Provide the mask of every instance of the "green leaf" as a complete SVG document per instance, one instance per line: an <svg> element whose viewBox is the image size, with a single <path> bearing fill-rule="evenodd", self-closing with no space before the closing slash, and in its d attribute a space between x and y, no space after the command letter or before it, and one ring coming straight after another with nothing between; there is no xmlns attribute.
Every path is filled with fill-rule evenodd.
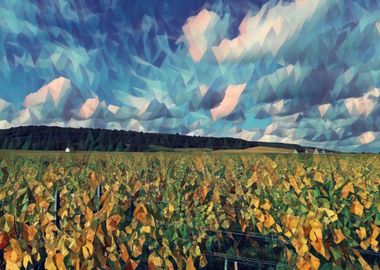
<svg viewBox="0 0 380 270"><path fill-rule="evenodd" d="M337 265L334 264L329 262L325 262L327 263L323 263L321 267L320 266L319 270L341 270L342 268L337 266Z"/></svg>
<svg viewBox="0 0 380 270"><path fill-rule="evenodd" d="M332 247L331 245L330 249L330 253L331 252L335 260L337 260L341 258L341 253L338 248Z"/></svg>
<svg viewBox="0 0 380 270"><path fill-rule="evenodd" d="M379 226L380 226L380 214L376 214L374 223Z"/></svg>

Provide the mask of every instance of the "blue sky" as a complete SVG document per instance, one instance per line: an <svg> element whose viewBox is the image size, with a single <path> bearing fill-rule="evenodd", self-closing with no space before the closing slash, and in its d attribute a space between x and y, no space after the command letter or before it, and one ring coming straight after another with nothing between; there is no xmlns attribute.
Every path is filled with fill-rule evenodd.
<svg viewBox="0 0 380 270"><path fill-rule="evenodd" d="M218 136L230 136L253 140L288 142L351 151L380 151L379 93L380 1L365 0L359 1L320 0L272 1L100 1L91 0L71 1L6 1L0 2L0 62L0 126L5 127L31 124L128 129L153 132L163 132Z"/></svg>

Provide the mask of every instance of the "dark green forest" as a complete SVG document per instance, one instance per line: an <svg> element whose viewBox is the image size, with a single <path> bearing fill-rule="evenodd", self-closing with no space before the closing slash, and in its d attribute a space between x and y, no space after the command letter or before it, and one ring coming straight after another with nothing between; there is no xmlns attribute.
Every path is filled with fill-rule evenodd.
<svg viewBox="0 0 380 270"><path fill-rule="evenodd" d="M304 152L305 148L301 146L292 144L270 143L246 141L241 139L191 136L176 134L142 133L144 132L98 129L82 128L69 128L38 126L23 126L8 129L0 130L0 143L1 149L42 150L63 150L67 147L75 151L108 151L133 152L156 151L170 151L174 149L185 148L206 148L211 150L222 149L241 149L258 146L269 146L295 149L299 152Z"/></svg>

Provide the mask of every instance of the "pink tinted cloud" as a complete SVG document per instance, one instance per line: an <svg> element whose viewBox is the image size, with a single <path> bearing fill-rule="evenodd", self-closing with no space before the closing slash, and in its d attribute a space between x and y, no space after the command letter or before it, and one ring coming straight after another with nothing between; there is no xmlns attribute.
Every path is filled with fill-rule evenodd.
<svg viewBox="0 0 380 270"><path fill-rule="evenodd" d="M208 33L214 26L219 19L218 15L214 12L203 9L197 15L188 18L186 24L182 27L184 34L189 46L189 52L194 62L199 62L208 48L213 39L214 39L210 33Z"/></svg>
<svg viewBox="0 0 380 270"><path fill-rule="evenodd" d="M241 95L246 86L246 84L240 84L238 85L229 85L226 90L225 95L221 103L216 107L211 109L211 114L214 121L220 118L226 117L232 113L236 107L239 101Z"/></svg>

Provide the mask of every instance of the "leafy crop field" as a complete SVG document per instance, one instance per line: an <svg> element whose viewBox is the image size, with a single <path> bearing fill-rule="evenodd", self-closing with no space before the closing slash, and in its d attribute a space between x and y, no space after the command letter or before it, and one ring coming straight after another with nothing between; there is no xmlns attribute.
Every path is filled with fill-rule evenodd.
<svg viewBox="0 0 380 270"><path fill-rule="evenodd" d="M148 154L86 153L0 152L0 269L187 269L224 269L224 263L231 270L236 261L239 269L379 269L380 213L380 156L373 155L236 154L196 153L158 153Z"/></svg>

